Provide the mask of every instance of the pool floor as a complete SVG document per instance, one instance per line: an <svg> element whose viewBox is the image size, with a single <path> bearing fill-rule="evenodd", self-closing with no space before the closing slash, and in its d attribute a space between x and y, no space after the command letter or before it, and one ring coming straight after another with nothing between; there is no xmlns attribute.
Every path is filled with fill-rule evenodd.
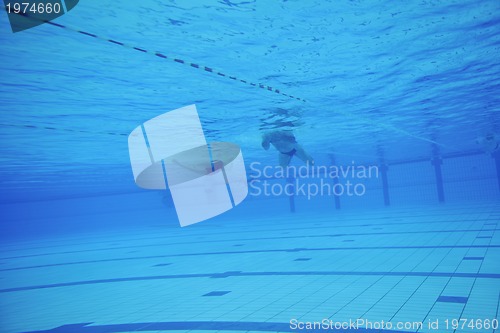
<svg viewBox="0 0 500 333"><path fill-rule="evenodd" d="M73 333L142 332L294 332L302 325L327 324L315 331L334 331L335 327L360 319L360 328L387 331L432 332L494 332L493 327L478 329L478 318L483 324L499 317L500 267L500 237L497 232L500 219L500 205L496 203L382 209L369 212L334 212L330 214L310 216L295 214L241 221L208 221L188 228L168 228L158 224L141 228L19 241L1 245L0 272L0 332L69 332ZM345 326L335 331L347 331Z"/></svg>

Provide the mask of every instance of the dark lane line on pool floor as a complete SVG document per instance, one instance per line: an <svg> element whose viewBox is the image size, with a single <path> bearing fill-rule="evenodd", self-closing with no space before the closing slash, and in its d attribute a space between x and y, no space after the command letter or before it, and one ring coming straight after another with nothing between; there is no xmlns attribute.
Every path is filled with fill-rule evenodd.
<svg viewBox="0 0 500 333"><path fill-rule="evenodd" d="M103 251L127 249L153 247L179 245L190 245L206 243L240 242L245 241L260 241L284 239L324 238L333 237L360 236L398 235L415 234L453 233L463 233L487 231L499 231L500 229L471 229L465 230L441 230L419 231L384 232L368 233L352 233L332 234L310 235L298 235L290 236L268 237L235 239L208 240L202 241L185 242L153 244L115 247L96 249L81 250L57 252L7 257L1 257L0 260L4 260L35 257L54 255L69 254L89 252Z"/></svg>
<svg viewBox="0 0 500 333"><path fill-rule="evenodd" d="M434 221L414 222L381 223L362 224L328 225L309 226L293 228L288 227L277 229L249 229L243 228L233 231L206 233L183 235L175 235L175 238L209 237L214 235L221 236L219 235L240 234L246 232L251 233L274 232L309 230L332 229L344 228L361 227L397 226L404 225L436 224L444 223L448 224L451 222L455 223L472 222L476 222L480 223L485 221L484 219L480 220L474 219L464 219L460 220L455 220L451 221L447 220ZM10 249L4 249L3 252L15 252L21 250L31 250L52 248L59 247L67 247L69 244L59 244L57 245L39 246L29 247L23 246L22 248ZM113 240L114 243L137 241L150 240L165 239L165 236L157 236L153 237L133 238ZM96 242L96 241L91 242L71 243L72 246L77 245L84 245L110 243L109 239ZM486 225L497 226L496 222L495 224L484 224ZM323 223L330 223L328 222L320 222Z"/></svg>
<svg viewBox="0 0 500 333"><path fill-rule="evenodd" d="M197 278L215 278L269 276L275 277L276 276L391 276L414 277L444 277L484 279L500 279L500 274L494 273L467 273L445 272L395 272L391 271L385 272L359 272L337 271L299 271L277 272L254 272L230 271L229 272L217 273L184 274L172 275L144 276L121 278L116 278L88 280L49 284L0 289L0 293L4 293L55 288L99 284L127 282L141 281L162 280L178 279Z"/></svg>
<svg viewBox="0 0 500 333"><path fill-rule="evenodd" d="M114 258L58 263L18 267L2 269L0 271L12 271L66 266L72 265L87 264L110 262L156 259L179 257L205 256L218 255L229 255L259 253L270 253L293 252L326 251L332 251L373 250L394 250L417 249L452 249L491 248L500 248L500 245L496 245L461 245L413 246L395 246L373 247L339 247L317 248L297 248L279 249L255 250L233 251L206 252L198 253L184 253L178 254L156 255L135 257Z"/></svg>
<svg viewBox="0 0 500 333"><path fill-rule="evenodd" d="M290 323L268 322L240 322L236 321L232 322L224 321L180 321L178 322L155 322L133 323L120 324L92 325L94 323L83 323L66 325L47 330L27 331L21 333L117 333L133 332L148 331L168 331L172 330L181 331L209 331L213 332L218 331L248 331L271 332L296 332L301 330L291 327ZM360 329L364 333L413 333L409 331L403 331L380 329ZM336 333L346 333L353 332L353 329L332 328L330 329L321 329L321 332Z"/></svg>

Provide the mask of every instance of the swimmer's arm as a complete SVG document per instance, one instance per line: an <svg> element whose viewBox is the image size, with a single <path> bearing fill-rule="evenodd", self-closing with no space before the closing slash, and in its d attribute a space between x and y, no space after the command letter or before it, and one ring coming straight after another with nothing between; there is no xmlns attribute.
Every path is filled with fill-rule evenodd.
<svg viewBox="0 0 500 333"><path fill-rule="evenodd" d="M270 136L267 134L263 134L262 139L262 147L266 150L268 150L270 147Z"/></svg>

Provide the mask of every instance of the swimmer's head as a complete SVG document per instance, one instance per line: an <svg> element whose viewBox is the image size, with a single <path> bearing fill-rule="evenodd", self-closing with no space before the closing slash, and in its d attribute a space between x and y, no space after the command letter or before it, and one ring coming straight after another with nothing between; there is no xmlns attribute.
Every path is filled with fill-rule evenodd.
<svg viewBox="0 0 500 333"><path fill-rule="evenodd" d="M499 143L496 137L493 133L490 133L485 136L477 137L475 141L477 143L476 144L480 145L482 150L489 153L493 153L494 151L498 150L499 146Z"/></svg>
<svg viewBox="0 0 500 333"><path fill-rule="evenodd" d="M485 144L489 142L493 142L495 139L495 135L491 133L490 133L485 136L480 136L476 138L475 142L478 144Z"/></svg>

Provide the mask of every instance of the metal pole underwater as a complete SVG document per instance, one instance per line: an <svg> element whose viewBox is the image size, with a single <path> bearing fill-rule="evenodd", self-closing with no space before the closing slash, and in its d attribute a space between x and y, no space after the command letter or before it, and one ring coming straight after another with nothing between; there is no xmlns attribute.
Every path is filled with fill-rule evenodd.
<svg viewBox="0 0 500 333"><path fill-rule="evenodd" d="M385 160L385 155L383 146L379 144L377 147L377 154L379 157L379 170L381 174L384 203L385 206L390 206L390 197L388 179L387 170L388 172L388 165Z"/></svg>
<svg viewBox="0 0 500 333"><path fill-rule="evenodd" d="M388 167L386 163L382 161L379 168L380 172L381 172L382 182L383 191L384 203L385 206L390 206L390 198L388 180L388 174L387 176Z"/></svg>
<svg viewBox="0 0 500 333"><path fill-rule="evenodd" d="M493 153L490 155L494 158L496 167L497 177L497 178L499 189L500 191L500 151L497 151Z"/></svg>
<svg viewBox="0 0 500 333"><path fill-rule="evenodd" d="M293 193L289 194L289 201L290 211L291 213L295 213L295 193L294 178L292 177L288 178L287 179L287 183L291 185L289 186L292 188L292 192Z"/></svg>
<svg viewBox="0 0 500 333"><path fill-rule="evenodd" d="M334 198L335 208L336 210L340 210L341 208L340 200L340 196L334 193ZM339 181L338 177L333 177L333 184L334 184L333 188L335 189L339 183ZM335 156L333 155L328 156L330 157L331 165L334 166L336 165Z"/></svg>
<svg viewBox="0 0 500 333"><path fill-rule="evenodd" d="M433 158L431 161L431 163L434 167L436 181L436 185L438 197L439 202L441 203L445 202L444 189L442 170L441 165L443 164L443 160L441 156L439 155L439 151L438 147L434 145L433 148Z"/></svg>
<svg viewBox="0 0 500 333"><path fill-rule="evenodd" d="M390 206L391 204L391 199L389 195L389 177L387 177L387 170L389 170L389 167L385 161L385 157L384 148L380 143L378 146L377 144L377 154L379 158L379 168L380 174L382 177L382 192L384 196L384 205L386 206Z"/></svg>

